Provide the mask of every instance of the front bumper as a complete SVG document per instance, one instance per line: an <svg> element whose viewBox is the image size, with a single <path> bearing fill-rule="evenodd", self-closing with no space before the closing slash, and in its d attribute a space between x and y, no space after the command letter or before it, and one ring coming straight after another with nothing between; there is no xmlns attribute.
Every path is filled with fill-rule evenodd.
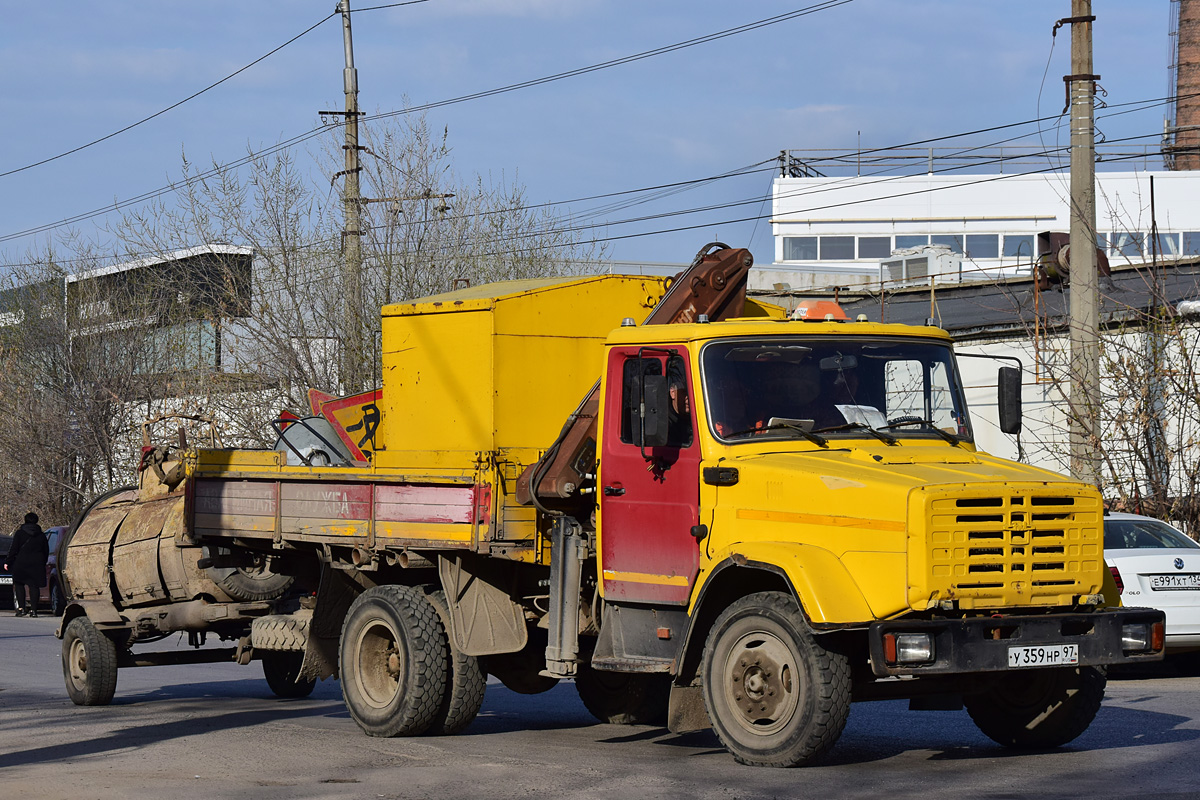
<svg viewBox="0 0 1200 800"><path fill-rule="evenodd" d="M1071 644L1078 644L1078 666L1093 666L1140 663L1161 660L1163 652L1126 653L1122 648L1122 627L1128 623L1164 623L1164 612L1155 609L1111 608L1087 613L977 617L961 619L936 619L890 620L871 624L868 630L871 666L875 676L954 674L1007 671L1011 669L1008 659L1010 647ZM934 660L925 664L889 664L885 659L884 635L914 633L932 635Z"/></svg>

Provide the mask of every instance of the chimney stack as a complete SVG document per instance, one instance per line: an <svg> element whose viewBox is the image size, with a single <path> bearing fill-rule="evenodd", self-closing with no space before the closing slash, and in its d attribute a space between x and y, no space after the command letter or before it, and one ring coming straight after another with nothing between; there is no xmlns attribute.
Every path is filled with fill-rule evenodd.
<svg viewBox="0 0 1200 800"><path fill-rule="evenodd" d="M1176 0L1178 5L1178 16L1175 93L1175 114L1170 147L1173 170L1200 170L1200 0Z"/></svg>

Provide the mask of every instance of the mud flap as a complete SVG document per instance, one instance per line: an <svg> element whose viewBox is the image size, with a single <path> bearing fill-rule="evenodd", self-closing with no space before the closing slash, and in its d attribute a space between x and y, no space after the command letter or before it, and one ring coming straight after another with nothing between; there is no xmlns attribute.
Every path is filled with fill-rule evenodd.
<svg viewBox="0 0 1200 800"><path fill-rule="evenodd" d="M322 564L318 593L299 675L303 680L338 678L339 642L343 623L350 606L362 589L341 570L335 569L328 564Z"/></svg>
<svg viewBox="0 0 1200 800"><path fill-rule="evenodd" d="M448 602L451 632L455 645L466 655L479 656L517 652L524 648L528 639L528 632L522 607L512 600L508 591L500 586L508 583L512 573L506 566L489 563L485 560L455 555L453 559L442 556L438 559L440 579Z"/></svg>

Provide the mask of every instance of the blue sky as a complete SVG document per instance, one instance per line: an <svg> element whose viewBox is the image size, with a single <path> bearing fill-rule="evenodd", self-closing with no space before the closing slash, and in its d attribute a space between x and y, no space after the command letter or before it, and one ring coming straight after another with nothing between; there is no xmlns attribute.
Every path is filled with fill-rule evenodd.
<svg viewBox="0 0 1200 800"><path fill-rule="evenodd" d="M1063 105L1063 74L1069 72L1070 29L1062 29L1051 52L1051 25L1070 13L1070 0L855 0L844 5L725 39L575 78L431 111L431 125L448 127L456 172L524 183L530 203L560 201L717 175L771 158L782 149L847 148L884 146L1056 114ZM7 114L0 173L81 145L163 109L263 55L332 12L335 0L159 2L0 2L0 97ZM369 113L428 103L599 63L803 8L815 0L655 0L432 0L417 5L355 14L353 31L362 109ZM155 190L179 175L181 153L198 162L224 162L314 128L319 110L342 107L342 31L335 18L239 76L155 120L79 153L0 179L0 237ZM769 224L727 220L769 213L769 203L621 225L618 220L767 196L771 174L757 171L614 213L599 237L652 234L612 241L609 256L623 260L684 262L711 238L754 249L759 264L772 261ZM1167 88L1168 0L1095 0L1095 66L1111 105L1164 96ZM1164 111L1159 107L1099 121L1108 139L1160 133ZM0 258L9 263L52 233L0 241ZM75 224L78 234L103 238L104 216ZM386 0L352 0L352 9L381 4ZM1001 138L993 133L965 141L980 143ZM652 233L691 224L698 230ZM595 202L571 206L581 213Z"/></svg>

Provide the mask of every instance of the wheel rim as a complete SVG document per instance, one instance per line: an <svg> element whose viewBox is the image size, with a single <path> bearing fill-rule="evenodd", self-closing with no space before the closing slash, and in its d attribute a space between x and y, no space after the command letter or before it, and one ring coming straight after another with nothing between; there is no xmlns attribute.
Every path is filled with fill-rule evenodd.
<svg viewBox="0 0 1200 800"><path fill-rule="evenodd" d="M724 664L723 684L728 705L734 712L733 718L744 730L760 736L773 734L785 728L796 714L802 700L803 684L798 667L799 657L785 641L770 632L757 631L741 637L732 645Z"/></svg>
<svg viewBox="0 0 1200 800"><path fill-rule="evenodd" d="M81 639L75 639L71 644L68 654L68 668L70 677L74 686L81 689L86 686L87 676L87 651Z"/></svg>
<svg viewBox="0 0 1200 800"><path fill-rule="evenodd" d="M405 659L395 628L383 620L371 620L362 630L356 639L355 675L366 704L381 710L391 704L400 691L400 680L405 671Z"/></svg>

